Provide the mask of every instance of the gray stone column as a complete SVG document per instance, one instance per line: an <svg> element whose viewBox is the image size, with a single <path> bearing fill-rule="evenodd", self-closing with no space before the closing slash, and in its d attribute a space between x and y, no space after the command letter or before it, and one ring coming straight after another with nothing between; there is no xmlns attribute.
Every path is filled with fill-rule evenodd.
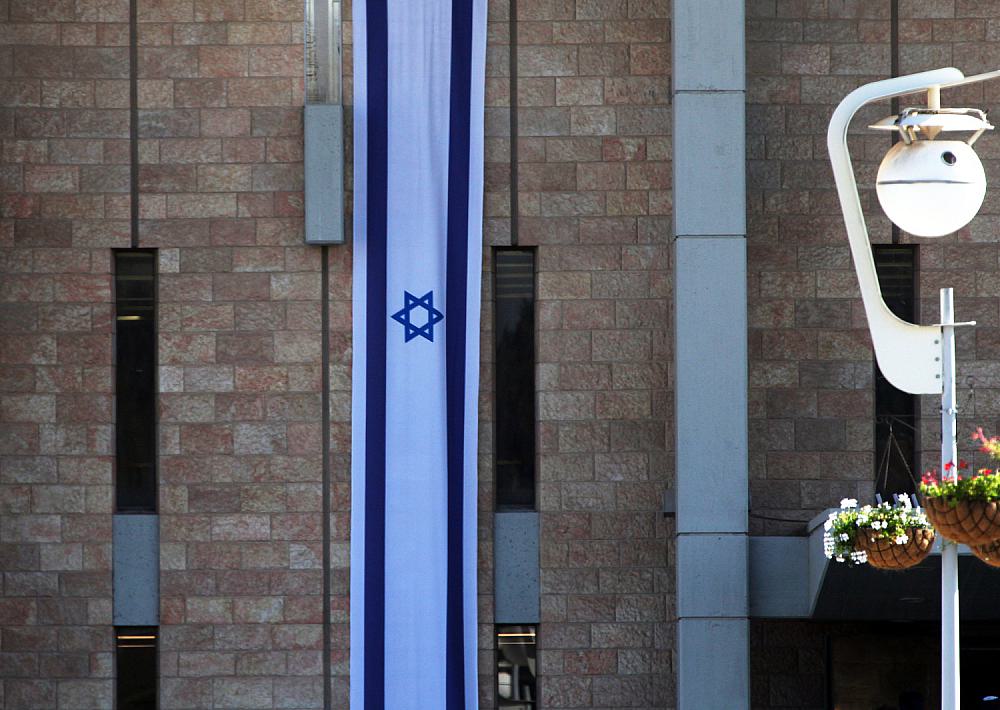
<svg viewBox="0 0 1000 710"><path fill-rule="evenodd" d="M675 337L677 508L678 707L682 710L749 709L748 595L747 330L745 157L745 73L744 4L742 0L675 0L673 24L675 299Z"/></svg>

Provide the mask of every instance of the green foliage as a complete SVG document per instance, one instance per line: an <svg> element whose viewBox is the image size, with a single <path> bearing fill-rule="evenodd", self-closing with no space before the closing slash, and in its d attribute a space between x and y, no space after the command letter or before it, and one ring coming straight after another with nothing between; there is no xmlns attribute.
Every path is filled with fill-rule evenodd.
<svg viewBox="0 0 1000 710"><path fill-rule="evenodd" d="M928 498L941 498L953 506L959 501L1000 501L1000 469L980 468L970 475L968 473L969 466L964 460L960 460L957 465L950 463L945 466L945 475L941 477L936 469L927 472L923 475L920 487L921 494ZM1000 437L986 437L981 427L972 434L972 439L981 441L980 452L987 454L992 460L1000 460Z"/></svg>

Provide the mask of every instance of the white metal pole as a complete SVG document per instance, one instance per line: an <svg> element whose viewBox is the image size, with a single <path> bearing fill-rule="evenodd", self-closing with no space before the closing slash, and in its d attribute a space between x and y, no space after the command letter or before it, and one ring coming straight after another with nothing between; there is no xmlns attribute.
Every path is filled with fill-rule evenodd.
<svg viewBox="0 0 1000 710"><path fill-rule="evenodd" d="M958 544L942 539L941 560L942 567L941 648L942 665L941 676L941 710L960 710L960 655L959 622ZM957 462L956 423L955 347L953 290L949 287L940 290L940 310L943 386L941 416L941 465L942 477L956 478L958 474Z"/></svg>

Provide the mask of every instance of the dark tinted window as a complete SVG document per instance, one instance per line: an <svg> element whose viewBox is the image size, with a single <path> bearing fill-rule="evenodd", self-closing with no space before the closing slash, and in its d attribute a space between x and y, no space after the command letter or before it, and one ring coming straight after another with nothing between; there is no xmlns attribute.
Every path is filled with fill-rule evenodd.
<svg viewBox="0 0 1000 710"><path fill-rule="evenodd" d="M917 397L896 388L885 379L876 363L875 382L875 443L876 491L889 501L893 493L913 493L916 489L916 461ZM883 297L887 305L896 316L909 322L916 322L916 299L917 247L913 245L873 245L873 252Z"/></svg>
<svg viewBox="0 0 1000 710"><path fill-rule="evenodd" d="M536 666L536 627L524 625L498 626L496 630L497 642L497 660L496 675L498 707L519 710L533 710L537 707Z"/></svg>
<svg viewBox="0 0 1000 710"><path fill-rule="evenodd" d="M154 710L157 706L157 627L116 627L116 710Z"/></svg>
<svg viewBox="0 0 1000 710"><path fill-rule="evenodd" d="M526 249L497 249L495 254L495 453L496 504L499 509L533 509L535 505L535 350L534 334L535 312L534 277L534 251Z"/></svg>
<svg viewBox="0 0 1000 710"><path fill-rule="evenodd" d="M120 512L151 512L156 510L156 306L155 302L156 280L156 253L151 251L122 250L115 253L116 347L116 506Z"/></svg>

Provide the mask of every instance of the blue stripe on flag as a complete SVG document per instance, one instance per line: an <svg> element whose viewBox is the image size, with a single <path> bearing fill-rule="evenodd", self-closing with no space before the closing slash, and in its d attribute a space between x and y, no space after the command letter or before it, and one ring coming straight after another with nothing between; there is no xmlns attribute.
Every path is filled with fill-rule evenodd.
<svg viewBox="0 0 1000 710"><path fill-rule="evenodd" d="M447 565L446 696L447 710L463 710L465 706L465 675L463 530L464 508L465 453L464 448L465 426L466 311L467 307L470 133L473 0L452 0L452 13L450 133L448 181L446 323L447 475Z"/></svg>
<svg viewBox="0 0 1000 710"><path fill-rule="evenodd" d="M364 689L365 707L374 710L384 710L385 622L386 385L387 243L388 115L388 33L387 0L367 0L368 175L366 215L367 219L367 367L366 390L367 423L365 449L365 570Z"/></svg>

